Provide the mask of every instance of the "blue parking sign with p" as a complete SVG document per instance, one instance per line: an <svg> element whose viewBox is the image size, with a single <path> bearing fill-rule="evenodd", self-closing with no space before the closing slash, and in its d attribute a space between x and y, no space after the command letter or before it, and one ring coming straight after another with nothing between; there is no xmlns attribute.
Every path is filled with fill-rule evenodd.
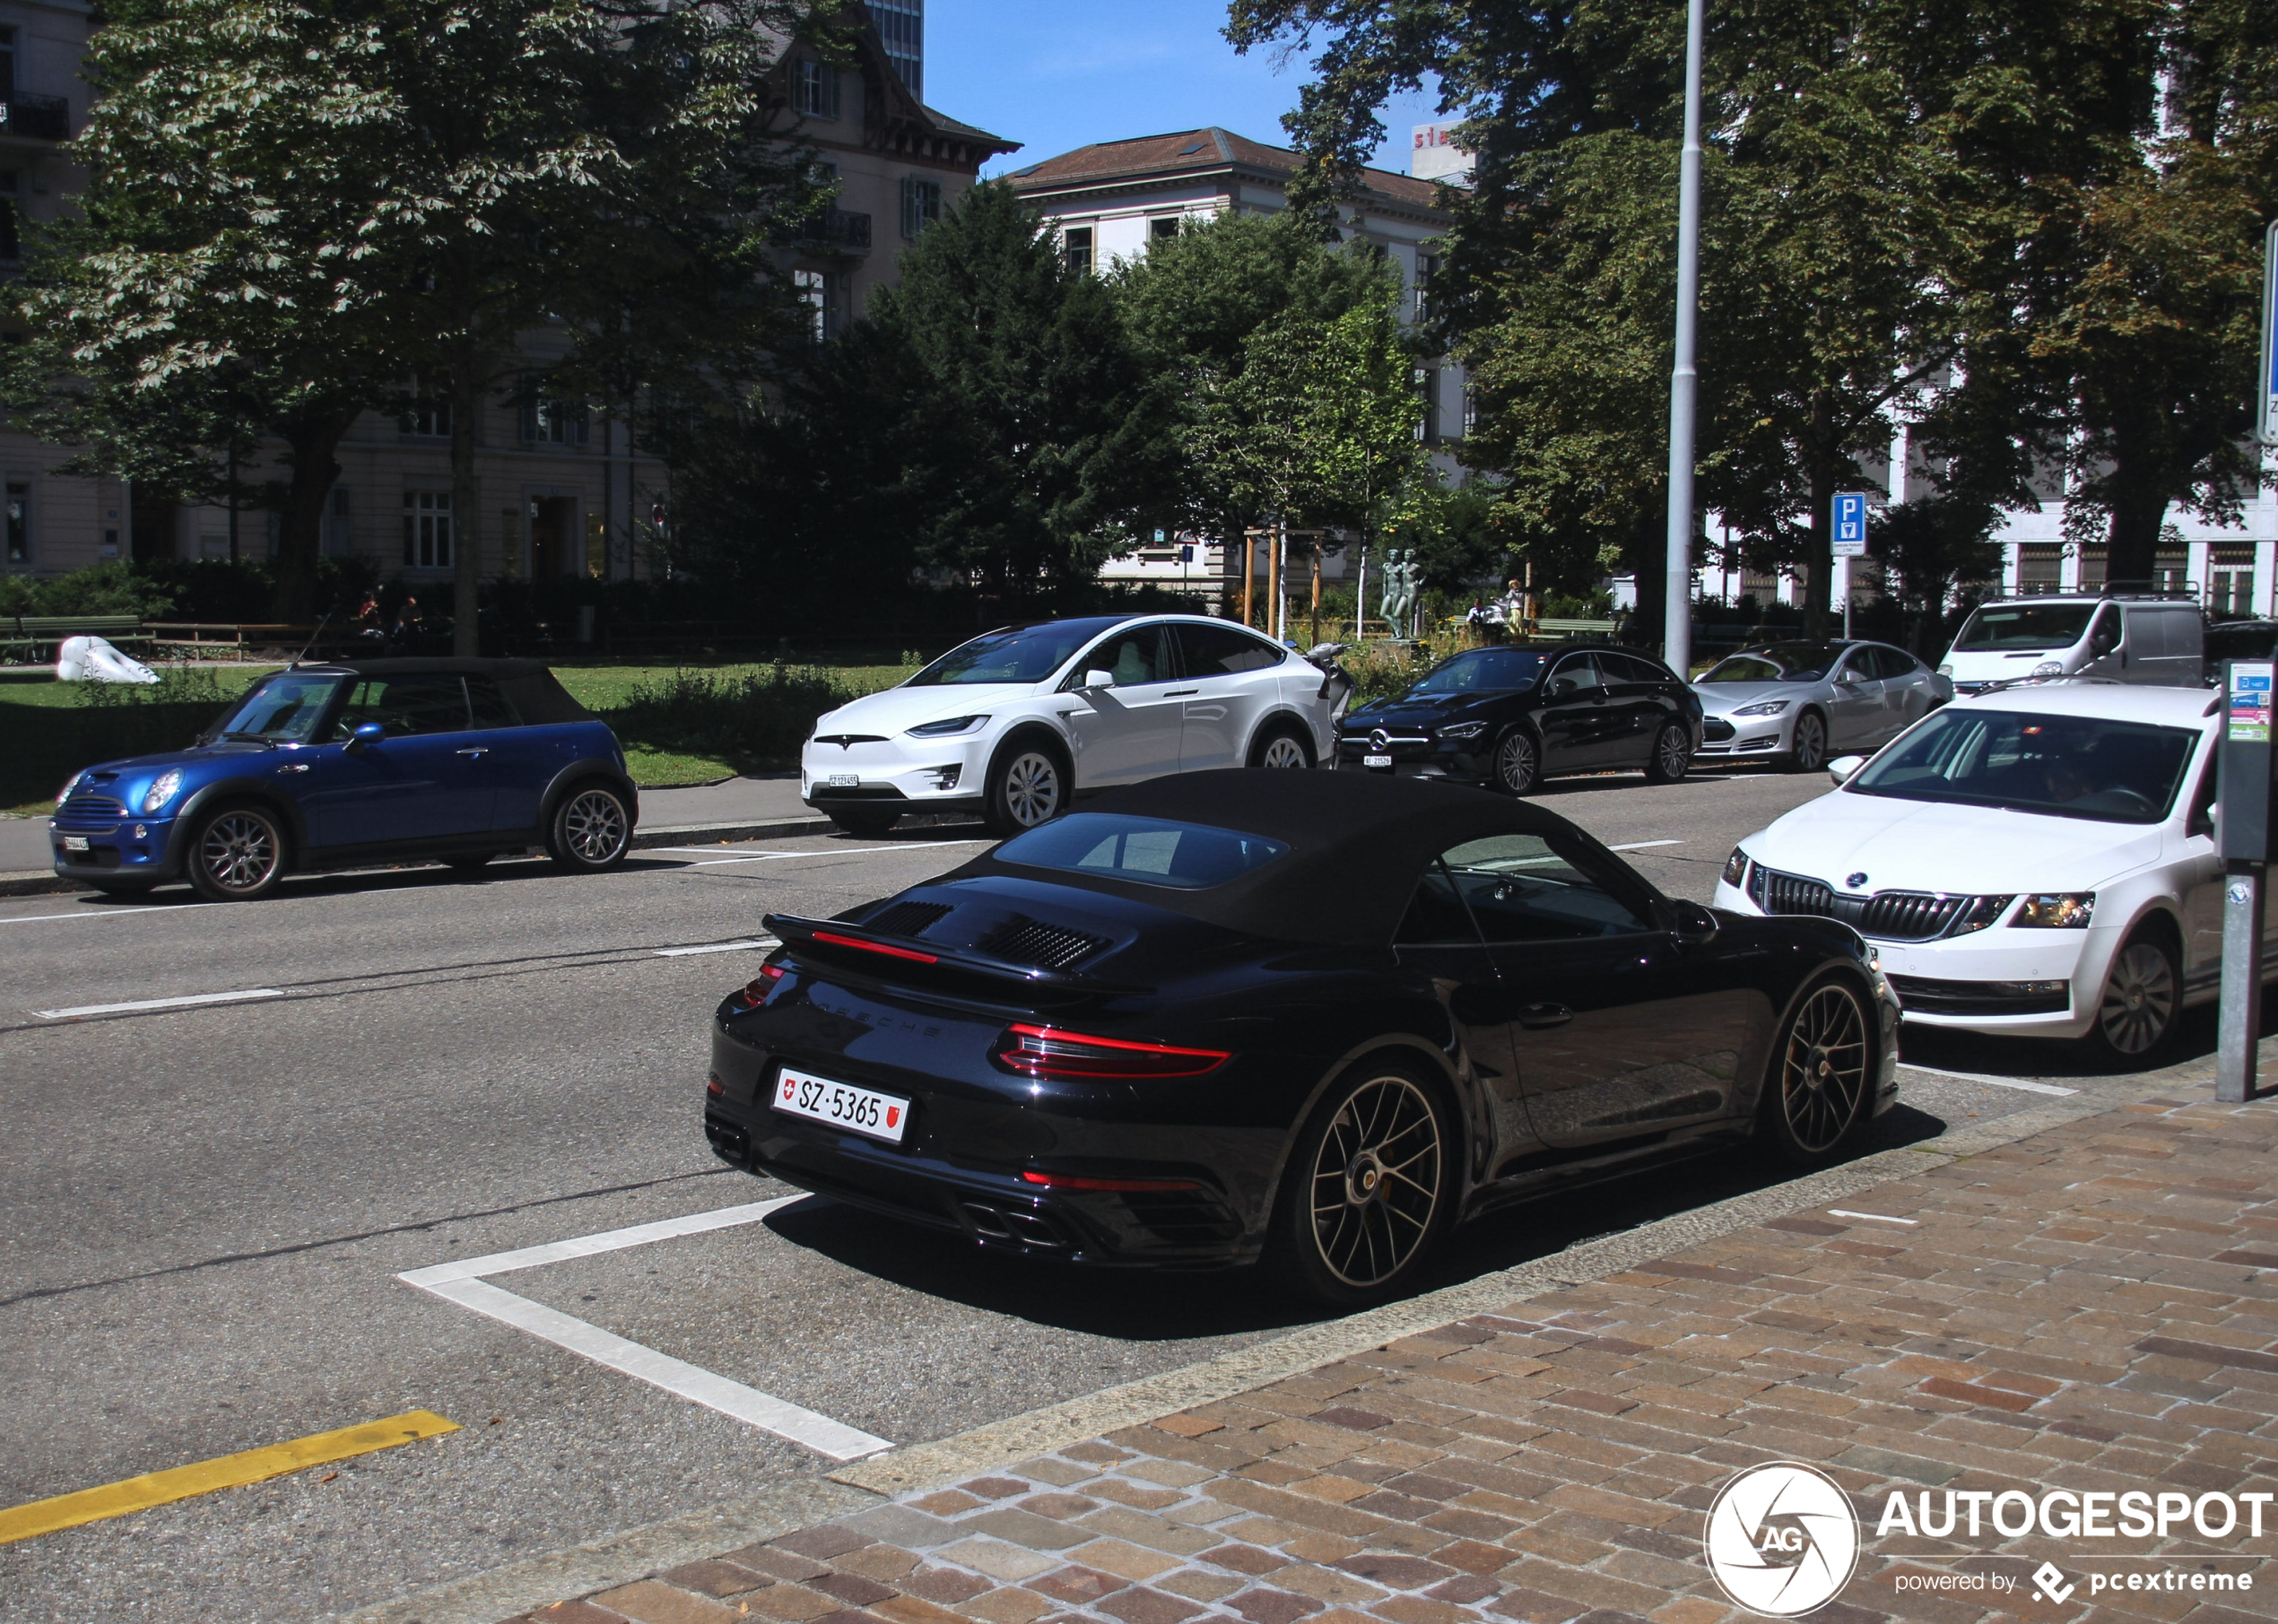
<svg viewBox="0 0 2278 1624"><path fill-rule="evenodd" d="M1841 493L1835 498L1835 535L1839 541L1854 542L1864 539L1866 507L1865 497L1860 493Z"/></svg>

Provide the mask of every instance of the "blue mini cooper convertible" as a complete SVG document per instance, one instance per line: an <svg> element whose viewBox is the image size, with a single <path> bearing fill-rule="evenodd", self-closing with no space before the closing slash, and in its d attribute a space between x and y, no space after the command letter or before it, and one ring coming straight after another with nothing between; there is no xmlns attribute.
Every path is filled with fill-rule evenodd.
<svg viewBox="0 0 2278 1624"><path fill-rule="evenodd" d="M290 668L265 678L187 750L94 765L65 784L50 822L55 873L109 892L131 892L184 879L210 900L246 900L269 894L287 873L428 859L474 870L500 854L542 846L564 868L596 873L620 864L629 848L639 807L620 744L608 726L584 711L544 666L526 660L363 659Z"/></svg>

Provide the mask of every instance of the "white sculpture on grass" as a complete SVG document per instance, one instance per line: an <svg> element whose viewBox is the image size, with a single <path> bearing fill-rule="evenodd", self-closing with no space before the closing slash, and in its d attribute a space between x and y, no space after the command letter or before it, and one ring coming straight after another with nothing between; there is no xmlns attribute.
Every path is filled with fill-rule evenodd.
<svg viewBox="0 0 2278 1624"><path fill-rule="evenodd" d="M59 647L56 670L58 679L68 682L88 682L156 685L161 680L150 668L126 656L100 637L77 636L65 639Z"/></svg>

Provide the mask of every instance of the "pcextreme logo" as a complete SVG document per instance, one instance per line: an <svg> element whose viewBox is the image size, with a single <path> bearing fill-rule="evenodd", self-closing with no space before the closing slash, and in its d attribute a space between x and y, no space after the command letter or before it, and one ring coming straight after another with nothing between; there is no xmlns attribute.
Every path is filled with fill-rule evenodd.
<svg viewBox="0 0 2278 1624"><path fill-rule="evenodd" d="M1832 1600L1850 1579L1859 1554L1860 1528L1848 1496L1832 1480L1811 1466L1777 1461L1745 1470L1726 1481L1709 1508L1704 1537L1708 1565L1720 1587L1737 1606L1762 1615L1784 1618L1809 1613Z"/></svg>

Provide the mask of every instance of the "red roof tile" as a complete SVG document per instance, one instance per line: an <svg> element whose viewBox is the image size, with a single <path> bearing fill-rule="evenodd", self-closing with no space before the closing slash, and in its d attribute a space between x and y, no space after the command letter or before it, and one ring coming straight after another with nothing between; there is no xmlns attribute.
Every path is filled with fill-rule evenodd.
<svg viewBox="0 0 2278 1624"><path fill-rule="evenodd" d="M1017 190L1028 192L1148 176L1210 172L1238 165L1281 175L1293 174L1301 161L1300 154L1214 126L1089 145L1013 172L1010 178ZM1369 167L1362 170L1362 184L1369 190L1409 205L1432 207L1436 191L1433 182Z"/></svg>

